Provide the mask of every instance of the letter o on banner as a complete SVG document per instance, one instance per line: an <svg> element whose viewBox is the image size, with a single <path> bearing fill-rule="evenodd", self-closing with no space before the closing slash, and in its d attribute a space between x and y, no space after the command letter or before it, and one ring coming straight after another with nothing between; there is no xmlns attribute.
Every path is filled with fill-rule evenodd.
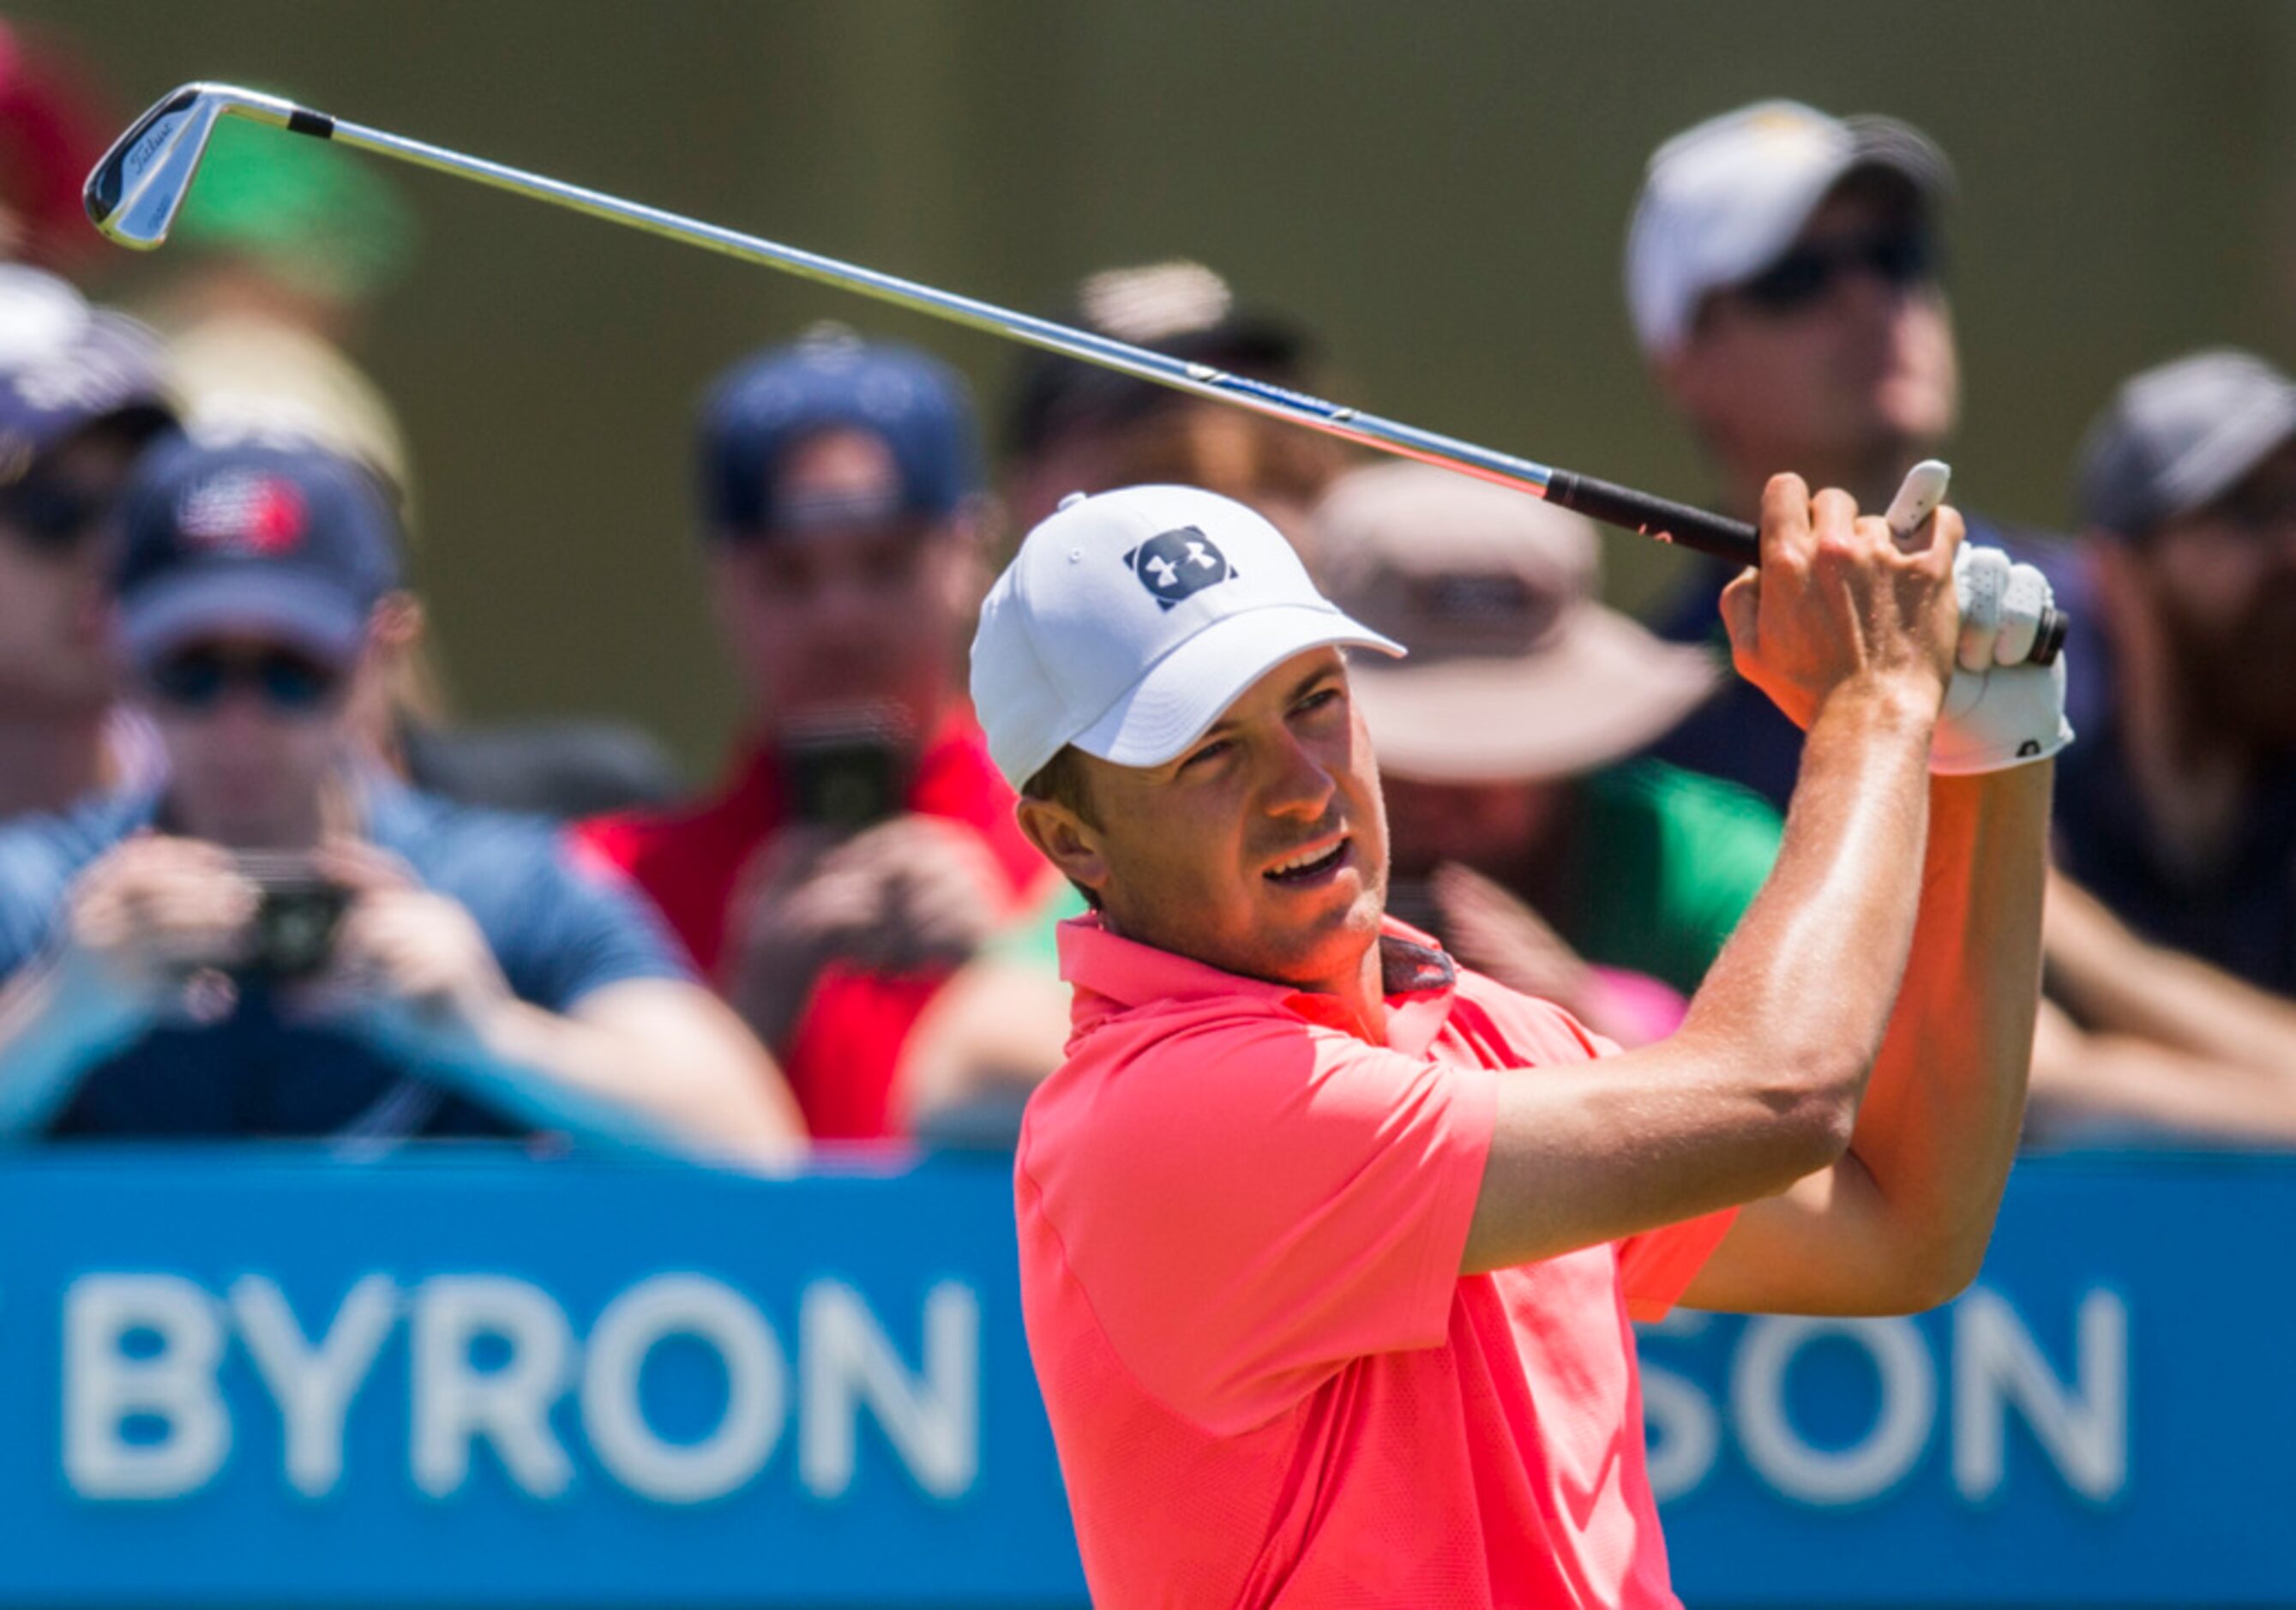
<svg viewBox="0 0 2296 1610"><path fill-rule="evenodd" d="M1936 1387L1933 1368L1919 1329L1906 1319L1863 1320L1768 1317L1746 1326L1732 1373L1731 1405L1743 1451L1756 1472L1785 1495L1810 1505L1832 1507L1858 1503L1877 1497L1906 1474L1923 1453L1934 1418ZM1829 1338L1847 1340L1869 1356L1880 1380L1880 1408L1874 1425L1863 1439L1841 1450L1818 1449L1803 1441L1786 1408L1786 1381L1796 1358L1812 1343Z"/></svg>
<svg viewBox="0 0 2296 1610"><path fill-rule="evenodd" d="M630 1491L660 1502L691 1504L718 1499L742 1486L763 1466L779 1439L786 1415L788 1372L783 1352L767 1324L750 1301L718 1281L699 1275L673 1273L649 1277L623 1292L600 1314L586 1347L580 1395L581 1413L594 1451L609 1471ZM698 1338L718 1354L727 1376L727 1402L718 1424L706 1437L687 1444L664 1441L645 1420L638 1392L644 1363L657 1343L679 1335Z"/></svg>

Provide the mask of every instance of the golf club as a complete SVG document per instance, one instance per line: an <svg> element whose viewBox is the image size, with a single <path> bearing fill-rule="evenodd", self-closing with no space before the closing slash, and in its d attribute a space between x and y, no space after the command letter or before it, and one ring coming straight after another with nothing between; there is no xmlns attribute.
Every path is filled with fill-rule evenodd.
<svg viewBox="0 0 2296 1610"><path fill-rule="evenodd" d="M86 182L84 201L94 226L119 244L151 251L166 240L218 119L227 115L378 153L832 285L1188 392L1240 406L1391 454L1433 464L1526 491L1600 521L1743 564L1758 561L1756 528L1690 506L1451 438L1201 364L1193 363L981 301L329 116L268 94L224 84L197 82L176 90L144 114L108 151ZM2068 622L2053 610L2044 619L2029 659L2046 664L2061 647Z"/></svg>

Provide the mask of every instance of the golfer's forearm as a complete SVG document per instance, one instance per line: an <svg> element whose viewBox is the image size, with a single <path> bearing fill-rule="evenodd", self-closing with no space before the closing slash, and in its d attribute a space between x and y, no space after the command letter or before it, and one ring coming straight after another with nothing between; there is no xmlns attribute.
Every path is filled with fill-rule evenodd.
<svg viewBox="0 0 2296 1610"><path fill-rule="evenodd" d="M1680 1038L1711 1045L1755 1079L1775 1079L1782 1070L1818 1105L1811 1114L1844 1140L1899 986L1913 934L1928 812L1927 756L1932 714L1918 696L1874 697L1823 710L1809 733L1778 857L1772 874L1691 1005Z"/></svg>
<svg viewBox="0 0 2296 1610"><path fill-rule="evenodd" d="M1538 1080L1501 1080L1492 1146L1461 1268L1471 1273L1540 1258L1775 1195L1840 1162L1913 934L1926 809L1930 716L1912 699L1833 704L1813 723L1781 850L1771 877L1694 1000L1683 1029L1664 1041L1581 1068L1543 1069Z"/></svg>
<svg viewBox="0 0 2296 1610"><path fill-rule="evenodd" d="M1873 1181L1890 1244L1890 1261L1937 1301L1964 1286L1980 1261L2018 1141L2038 1008L2046 829L2053 767L2046 762L1978 777L1935 779L1920 910L1906 977L1851 1138L1851 1153Z"/></svg>

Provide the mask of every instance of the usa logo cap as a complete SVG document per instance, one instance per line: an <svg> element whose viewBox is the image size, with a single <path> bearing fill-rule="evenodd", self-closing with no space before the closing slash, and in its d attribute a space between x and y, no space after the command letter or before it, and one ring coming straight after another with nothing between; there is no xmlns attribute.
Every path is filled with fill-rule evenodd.
<svg viewBox="0 0 2296 1610"><path fill-rule="evenodd" d="M1349 618L1318 592L1289 541L1262 516L1240 503L1196 488L1144 485L1068 499L1029 535L987 597L972 649L971 695L998 769L1017 789L1069 743L1119 766L1153 767L1176 759L1266 673L1295 655L1320 646L1358 646L1400 657L1404 647Z"/></svg>
<svg viewBox="0 0 2296 1610"><path fill-rule="evenodd" d="M120 641L131 662L144 667L201 638L246 636L298 648L330 664L347 665L359 653L374 604L400 584L400 534L391 498L373 474L358 463L313 445L268 440L217 444L183 438L145 454L122 500L122 548L114 578Z"/></svg>

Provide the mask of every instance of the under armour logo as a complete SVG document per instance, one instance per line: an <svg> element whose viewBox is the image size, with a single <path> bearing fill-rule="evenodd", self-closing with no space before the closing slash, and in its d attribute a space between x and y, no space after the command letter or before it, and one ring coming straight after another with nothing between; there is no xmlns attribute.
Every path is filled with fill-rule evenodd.
<svg viewBox="0 0 2296 1610"><path fill-rule="evenodd" d="M1168 610L1201 589L1235 578L1236 573L1223 553L1200 529L1192 526L1162 532L1123 555L1124 561L1162 608Z"/></svg>

